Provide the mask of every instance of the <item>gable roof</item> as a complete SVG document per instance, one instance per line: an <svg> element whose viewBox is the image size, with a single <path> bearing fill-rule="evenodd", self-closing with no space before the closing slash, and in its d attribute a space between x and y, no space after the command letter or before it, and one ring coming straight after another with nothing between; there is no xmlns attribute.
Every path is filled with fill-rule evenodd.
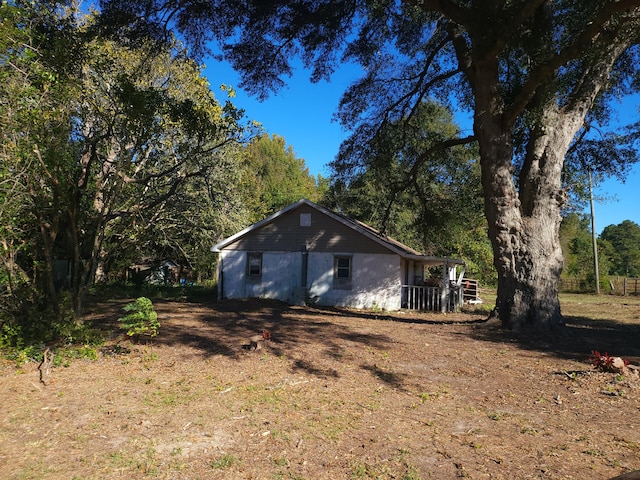
<svg viewBox="0 0 640 480"><path fill-rule="evenodd" d="M258 222L223 240L211 248L211 252L219 252L227 246L250 233L259 229L273 222L282 216L304 205L308 206L337 221L404 258L431 265L450 264L465 265L463 260L445 257L424 256L415 250L383 234L369 226L361 222L327 209L306 199L301 199L266 218Z"/></svg>

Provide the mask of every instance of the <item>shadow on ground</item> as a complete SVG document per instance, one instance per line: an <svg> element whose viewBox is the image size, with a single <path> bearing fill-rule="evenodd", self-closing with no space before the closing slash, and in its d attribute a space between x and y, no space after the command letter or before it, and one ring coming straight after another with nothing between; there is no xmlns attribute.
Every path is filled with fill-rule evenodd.
<svg viewBox="0 0 640 480"><path fill-rule="evenodd" d="M270 341L260 343L261 347L272 355L291 358L294 371L303 371L311 375L322 378L338 377L339 373L332 365L347 353L351 345L358 344L368 348L382 350L393 341L389 336L376 333L374 328L369 332L341 323L331 321L332 316L346 316L345 311L294 307L281 302L261 299L192 303L156 300L154 306L161 324L160 334L150 342L155 345L190 347L195 355L208 358L219 354L239 360L246 355L261 353L252 351L251 340L262 336L263 331L269 332ZM327 364L320 364L305 356L305 349L315 349L310 357L327 359ZM110 329L115 328L112 316L103 320L103 326Z"/></svg>
<svg viewBox="0 0 640 480"><path fill-rule="evenodd" d="M472 329L471 335L474 339L489 342L503 342L512 343L520 348L552 354L560 358L571 359L581 361L588 361L593 351L606 352L613 356L623 357L635 364L640 364L640 324L627 323L614 320L600 319L596 320L578 316L565 316L565 327L555 331L543 333L537 332L524 332L517 334L502 330L494 326L480 325Z"/></svg>
<svg viewBox="0 0 640 480"><path fill-rule="evenodd" d="M456 334L484 342L509 343L526 350L542 352L587 363L592 351L606 352L613 356L621 356L636 364L640 364L640 324L573 316L565 316L566 328L549 333L525 332L517 335L488 324L481 315L403 314L391 314L336 308L294 307L278 301L261 299L184 302L156 300L154 305L162 324L160 335L151 342L167 346L188 346L194 350L194 354L209 357L216 355L238 358L246 354L251 338L261 335L264 330L270 331L269 351L276 356L288 356L294 361L294 368L319 377L336 377L340 374L331 366L316 364L304 357L304 347L317 348L321 357L335 361L348 354L348 345L358 344L368 348L383 350L396 340L388 335L376 333L375 322L400 322L406 324L442 326L444 331L455 325ZM332 322L333 317L373 321L369 331L340 322ZM103 328L117 331L118 314L100 315ZM376 367L368 366L370 372L394 385L399 379L389 378ZM111 306L118 310L119 303Z"/></svg>

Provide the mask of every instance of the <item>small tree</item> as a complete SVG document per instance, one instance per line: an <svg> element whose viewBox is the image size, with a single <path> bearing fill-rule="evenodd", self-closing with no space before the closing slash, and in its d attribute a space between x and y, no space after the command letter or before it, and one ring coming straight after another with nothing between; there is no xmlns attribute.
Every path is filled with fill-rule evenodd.
<svg viewBox="0 0 640 480"><path fill-rule="evenodd" d="M121 329L126 330L127 336L137 336L146 335L152 337L158 336L158 331L161 326L157 318L157 314L154 310L151 300L145 297L139 297L133 302L126 305L124 309L128 314L118 319Z"/></svg>

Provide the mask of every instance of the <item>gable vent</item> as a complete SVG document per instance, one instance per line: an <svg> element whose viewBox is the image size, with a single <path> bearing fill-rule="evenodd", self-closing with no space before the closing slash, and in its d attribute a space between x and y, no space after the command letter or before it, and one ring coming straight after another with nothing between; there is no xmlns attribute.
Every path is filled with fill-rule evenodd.
<svg viewBox="0 0 640 480"><path fill-rule="evenodd" d="M305 227L311 226L311 213L301 213L300 216L300 226Z"/></svg>

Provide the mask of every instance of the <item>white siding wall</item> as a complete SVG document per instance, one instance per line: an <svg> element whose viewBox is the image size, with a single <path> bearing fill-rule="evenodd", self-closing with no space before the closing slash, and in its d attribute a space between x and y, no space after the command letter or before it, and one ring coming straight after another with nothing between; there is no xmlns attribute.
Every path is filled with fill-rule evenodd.
<svg viewBox="0 0 640 480"><path fill-rule="evenodd" d="M401 260L399 256L391 254L344 254L352 256L352 274L351 289L334 289L333 284L334 254L309 252L307 282L309 299L311 303L328 306L341 306L366 309L373 308L381 308L389 310L401 309ZM251 279L246 276L246 265L247 251L221 251L221 258L224 278L223 283L224 291L219 292L223 298L237 298L260 297L277 299L291 303L296 303L295 289L301 286L302 260L301 252L263 252L262 278Z"/></svg>
<svg viewBox="0 0 640 480"><path fill-rule="evenodd" d="M277 299L289 302L293 301L293 289L301 285L301 272L302 268L300 252L263 252L262 257L262 276L253 278L246 275L247 269L246 263L247 259L247 251L222 251L221 256L223 276L222 285L223 291L219 292L223 298L239 298L260 297Z"/></svg>
<svg viewBox="0 0 640 480"><path fill-rule="evenodd" d="M244 283L245 285L247 253L242 251L229 251L225 250L220 253L219 261L220 267L219 289L218 294L220 298L244 298L245 294Z"/></svg>
<svg viewBox="0 0 640 480"><path fill-rule="evenodd" d="M336 306L342 306L368 309L373 307L391 310L398 310L401 306L401 274L400 257L392 254L352 254L352 281L350 290L333 289L333 276L334 254L330 253L310 253L308 269L309 287L308 295L311 302L321 305Z"/></svg>
<svg viewBox="0 0 640 480"><path fill-rule="evenodd" d="M294 288L299 287L301 283L302 259L301 252L265 252L263 255L263 267L262 282L251 286L251 290L253 293L246 296L273 298L292 303L293 299Z"/></svg>

